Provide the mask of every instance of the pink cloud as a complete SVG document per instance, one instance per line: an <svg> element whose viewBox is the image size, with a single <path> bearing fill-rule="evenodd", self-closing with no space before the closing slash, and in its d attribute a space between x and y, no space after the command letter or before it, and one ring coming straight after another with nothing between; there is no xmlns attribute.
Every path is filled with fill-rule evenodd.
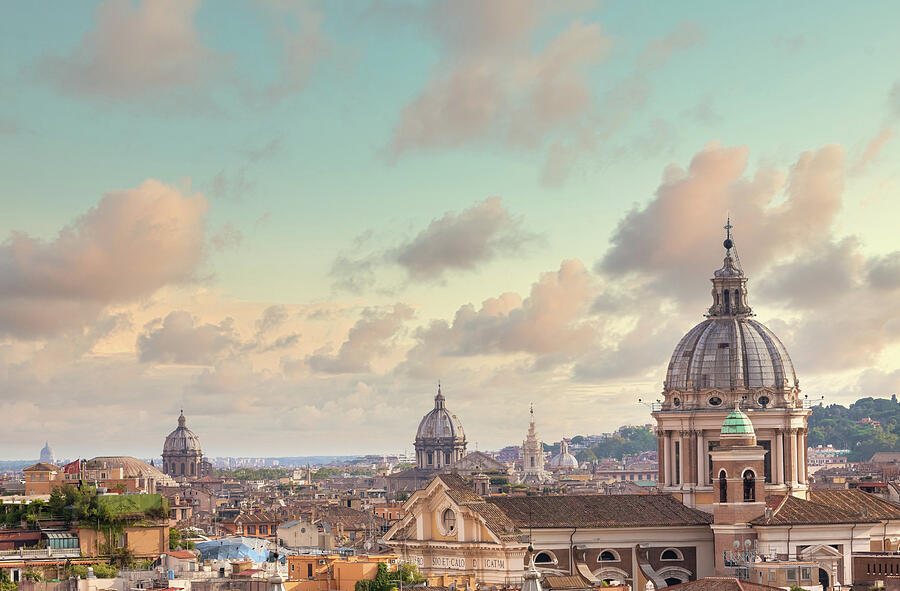
<svg viewBox="0 0 900 591"><path fill-rule="evenodd" d="M107 0L97 7L95 27L83 36L80 44L68 55L45 57L39 64L39 71L64 91L76 94L101 96L119 100L145 95L158 95L174 89L197 87L210 79L223 60L201 42L193 22L200 0L164 0L133 2L126 0Z"/></svg>
<svg viewBox="0 0 900 591"><path fill-rule="evenodd" d="M191 280L204 252L206 200L202 195L184 195L179 190L154 180L148 180L136 188L106 194L95 207L61 230L54 240L46 241L16 232L0 248L0 331L26 336L52 333L90 321L109 304L127 302L149 295L162 286Z"/></svg>

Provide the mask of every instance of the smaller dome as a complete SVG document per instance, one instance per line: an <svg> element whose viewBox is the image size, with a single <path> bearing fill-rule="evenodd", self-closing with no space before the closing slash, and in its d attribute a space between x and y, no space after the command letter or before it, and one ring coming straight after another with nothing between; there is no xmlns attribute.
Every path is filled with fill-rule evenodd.
<svg viewBox="0 0 900 591"><path fill-rule="evenodd" d="M178 419L178 427L167 436L164 444L163 453L179 453L194 452L201 453L201 448L199 438L191 430L186 427L186 420L182 412Z"/></svg>
<svg viewBox="0 0 900 591"><path fill-rule="evenodd" d="M40 461L43 462L52 464L55 463L55 454L53 448L49 446L49 442L45 442L45 446L41 449L40 456Z"/></svg>
<svg viewBox="0 0 900 591"><path fill-rule="evenodd" d="M721 435L755 435L754 428L750 419L737 405L726 417L721 428Z"/></svg>
<svg viewBox="0 0 900 591"><path fill-rule="evenodd" d="M568 450L568 444L564 439L560 443L560 453L553 457L550 461L550 466L553 468L578 468L579 465L577 460Z"/></svg>
<svg viewBox="0 0 900 591"><path fill-rule="evenodd" d="M445 407L445 399L439 387L435 400L435 407L423 417L419 425L416 436L416 441L439 439L449 439L465 442L465 436L460 420Z"/></svg>

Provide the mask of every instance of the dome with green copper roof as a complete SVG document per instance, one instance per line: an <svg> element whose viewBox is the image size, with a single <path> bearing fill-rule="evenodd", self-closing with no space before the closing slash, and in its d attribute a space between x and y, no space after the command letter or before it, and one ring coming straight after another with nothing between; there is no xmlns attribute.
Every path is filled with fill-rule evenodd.
<svg viewBox="0 0 900 591"><path fill-rule="evenodd" d="M722 424L721 435L755 435L754 427L748 415L741 411L737 404L734 409L729 413Z"/></svg>

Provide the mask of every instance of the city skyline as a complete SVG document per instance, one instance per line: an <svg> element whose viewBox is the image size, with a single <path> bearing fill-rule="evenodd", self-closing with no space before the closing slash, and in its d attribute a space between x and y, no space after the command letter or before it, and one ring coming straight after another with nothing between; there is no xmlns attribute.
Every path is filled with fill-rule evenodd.
<svg viewBox="0 0 900 591"><path fill-rule="evenodd" d="M724 226L729 213L754 313L781 338L795 365L803 395L844 404L860 396L889 396L900 389L900 311L888 304L900 294L900 253L896 246L900 72L882 56L897 55L896 6L872 3L866 13L838 3L819 4L816 11L773 3L743 7L701 3L682 6L448 2L298 3L106 2L75 5L9 4L0 31L0 136L4 218L0 224L0 411L12 419L0 439L0 457L31 458L47 439L62 458L112 454L156 457L182 409L208 456L346 455L411 450L418 420L430 409L439 379L449 408L463 423L472 449L496 449L525 437L532 401L544 442L650 422L649 410L636 401L660 396L667 363L681 335L700 321L710 304L710 276L722 263Z"/></svg>

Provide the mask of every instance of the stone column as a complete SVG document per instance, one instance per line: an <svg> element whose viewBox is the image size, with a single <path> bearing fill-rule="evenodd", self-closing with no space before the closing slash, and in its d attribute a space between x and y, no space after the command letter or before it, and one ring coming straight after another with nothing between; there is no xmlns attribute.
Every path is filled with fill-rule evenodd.
<svg viewBox="0 0 900 591"><path fill-rule="evenodd" d="M656 433L657 435L658 443L657 447L658 451L657 458L658 456L658 486L663 486L666 481L665 444L666 441L664 432L658 429Z"/></svg>
<svg viewBox="0 0 900 591"><path fill-rule="evenodd" d="M793 481L791 476L793 467L792 456L793 453L791 435L790 429L785 429L783 434L784 444L784 454L783 456L785 461L784 472L784 483L792 483Z"/></svg>
<svg viewBox="0 0 900 591"><path fill-rule="evenodd" d="M694 433L696 433L697 449L697 481L698 485L703 486L707 485L708 478L706 477L707 465L704 434L702 430L699 430Z"/></svg>
<svg viewBox="0 0 900 591"><path fill-rule="evenodd" d="M798 481L806 485L807 481L806 475L807 469L807 446L806 442L807 436L807 429L803 428L798 430L798 439L799 443L798 448Z"/></svg>
<svg viewBox="0 0 900 591"><path fill-rule="evenodd" d="M775 472L774 480L776 484L784 484L784 435L782 429L775 429L775 443L774 464L773 468Z"/></svg>
<svg viewBox="0 0 900 591"><path fill-rule="evenodd" d="M790 431L791 455L791 482L795 484L799 481L798 474L799 476L798 429L796 428L791 428Z"/></svg>
<svg viewBox="0 0 900 591"><path fill-rule="evenodd" d="M671 431L665 430L663 436L663 444L665 453L664 453L662 469L663 469L663 484L668 487L672 485L672 466L673 462L672 451Z"/></svg>
<svg viewBox="0 0 900 591"><path fill-rule="evenodd" d="M678 466L678 481L679 485L683 486L685 482L685 476L688 472L685 468L685 461L687 454L685 453L686 449L685 442L686 438L684 437L685 431L679 431L678 436L679 447L678 459L679 457Z"/></svg>

